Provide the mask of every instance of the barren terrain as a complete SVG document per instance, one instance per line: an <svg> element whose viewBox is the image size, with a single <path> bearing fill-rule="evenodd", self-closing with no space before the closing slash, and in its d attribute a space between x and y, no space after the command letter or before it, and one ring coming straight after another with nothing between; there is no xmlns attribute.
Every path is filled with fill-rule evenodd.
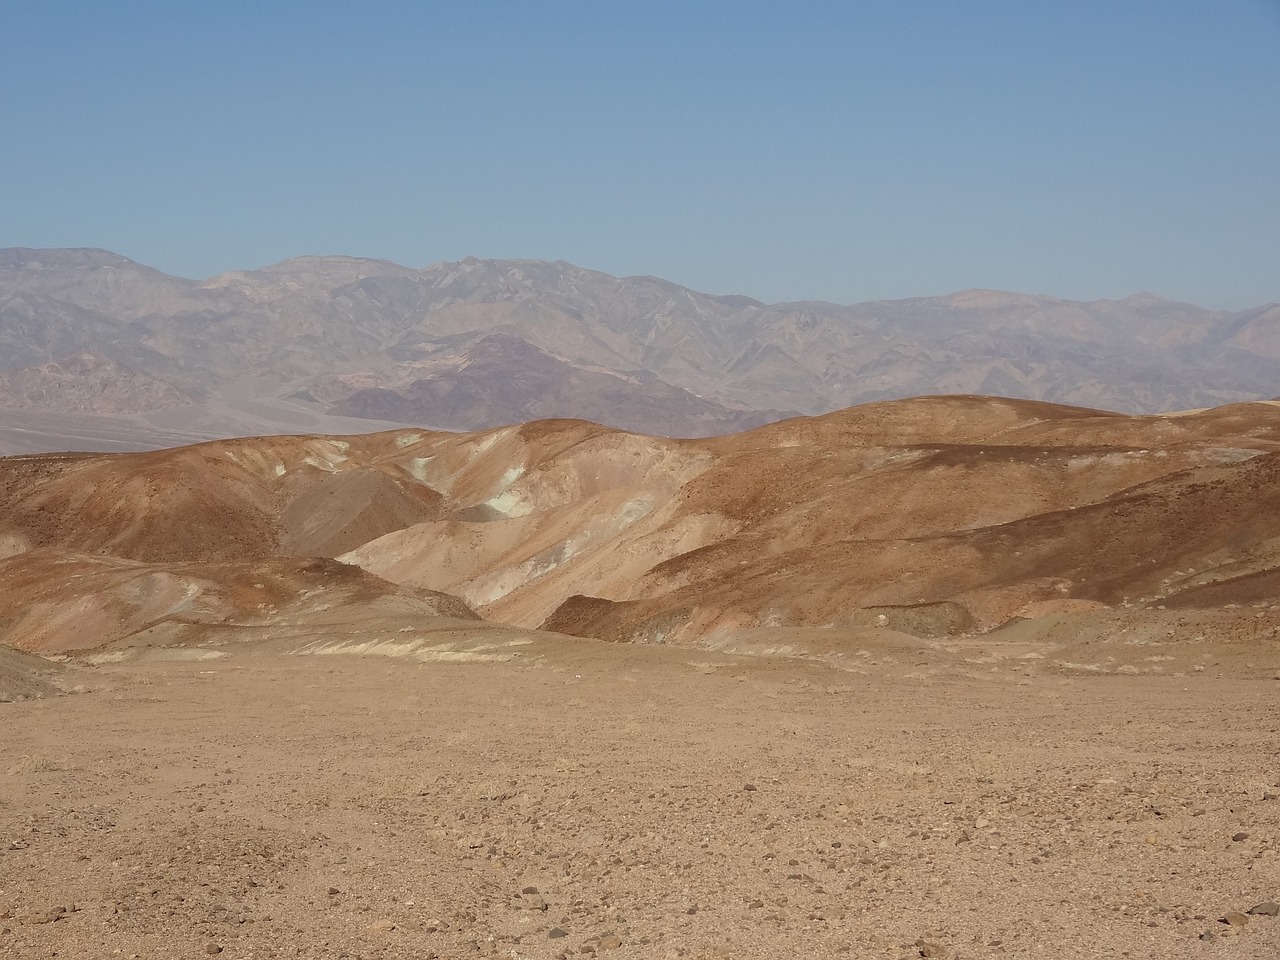
<svg viewBox="0 0 1280 960"><path fill-rule="evenodd" d="M250 438L130 455L63 454L0 459L0 640L29 651L89 648L160 628L193 632L310 613L305 600L366 570L366 592L453 594L490 622L607 640L756 649L761 628L788 628L775 652L845 655L828 630L842 628L932 639L1005 631L1023 639L1058 637L1056 662L1062 669L1157 672L1179 670L1208 631L1240 644L1274 643L1280 631L1273 589L1280 566L1280 408L1262 402L1181 415L1132 417L1048 404L972 397L937 397L867 405L815 418L798 418L729 437L680 441L626 433L580 421L544 421L470 434L401 430L363 436ZM286 573L306 557L338 559L331 569Z"/></svg>
<svg viewBox="0 0 1280 960"><path fill-rule="evenodd" d="M282 646L236 646L209 660L148 659L87 669L97 693L3 705L0 784L0 954L8 956L267 957L560 957L595 952L624 957L1274 957L1280 949L1280 919L1245 912L1280 895L1280 777L1274 760L1280 720L1275 680L1220 677L1212 660L1192 677L1057 677L1015 660L875 649L859 669L565 639L541 639L508 660L409 659L380 656L284 656Z"/></svg>
<svg viewBox="0 0 1280 960"><path fill-rule="evenodd" d="M643 437L580 421L545 421L463 435L402 428L368 436L254 437L144 453L30 455L0 459L0 956L170 957L798 957L1275 957L1280 945L1280 767L1275 760L1280 729L1280 409L1262 402L1152 418L970 396L879 403L705 441Z"/></svg>

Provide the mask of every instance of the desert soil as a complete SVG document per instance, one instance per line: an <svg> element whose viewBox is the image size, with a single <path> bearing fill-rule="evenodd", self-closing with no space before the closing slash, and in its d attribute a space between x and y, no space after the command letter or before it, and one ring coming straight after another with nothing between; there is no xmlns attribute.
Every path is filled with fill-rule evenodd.
<svg viewBox="0 0 1280 960"><path fill-rule="evenodd" d="M801 661L566 639L509 662L419 662L376 656L288 656L266 644L240 646L216 660L144 660L93 667L89 692L0 705L0 956L23 957L557 958L607 952L611 957L1275 958L1280 955L1280 919L1247 911L1280 896L1280 683L1265 676L1056 676L1003 667L989 672L914 674L910 657L867 660L859 673Z"/></svg>

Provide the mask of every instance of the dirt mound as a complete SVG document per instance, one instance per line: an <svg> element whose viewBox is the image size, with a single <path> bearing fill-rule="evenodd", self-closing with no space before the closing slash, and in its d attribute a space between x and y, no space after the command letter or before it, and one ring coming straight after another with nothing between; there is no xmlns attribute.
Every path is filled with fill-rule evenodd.
<svg viewBox="0 0 1280 960"><path fill-rule="evenodd" d="M36 655L0 645L0 703L35 699L67 692L79 681L69 675L65 666Z"/></svg>
<svg viewBox="0 0 1280 960"><path fill-rule="evenodd" d="M41 550L0 561L0 643L23 650L64 653L118 646L166 646L221 641L239 629L304 623L337 608L363 608L389 597L411 605L419 616L475 620L475 615L456 597L394 585L354 567L323 558L275 558L228 563L152 563Z"/></svg>
<svg viewBox="0 0 1280 960"><path fill-rule="evenodd" d="M395 449L395 434L348 440L310 437L216 441L177 449L129 454L73 454L16 457L0 460L0 536L21 537L33 547L54 547L147 561L220 561L279 555L332 555L386 532L436 515L437 496L394 463L383 472L376 466L388 447Z"/></svg>
<svg viewBox="0 0 1280 960"><path fill-rule="evenodd" d="M283 552L296 555L338 556L388 532L439 517L442 496L424 485L404 483L373 467L361 467L329 473L309 465L304 469L286 474L287 480L279 499L286 503L280 514L279 546Z"/></svg>

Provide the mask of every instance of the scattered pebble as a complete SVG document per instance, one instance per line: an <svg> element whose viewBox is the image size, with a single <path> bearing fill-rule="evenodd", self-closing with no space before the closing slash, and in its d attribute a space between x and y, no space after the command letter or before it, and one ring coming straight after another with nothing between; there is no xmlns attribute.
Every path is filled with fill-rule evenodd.
<svg viewBox="0 0 1280 960"><path fill-rule="evenodd" d="M588 939L582 944L580 951L584 953L591 953L608 951L622 946L622 939L616 933L607 932Z"/></svg>

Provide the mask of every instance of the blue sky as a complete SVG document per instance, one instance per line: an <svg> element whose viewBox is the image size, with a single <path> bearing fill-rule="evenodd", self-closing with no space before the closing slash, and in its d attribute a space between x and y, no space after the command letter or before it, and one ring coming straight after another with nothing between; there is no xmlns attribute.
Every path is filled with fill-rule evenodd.
<svg viewBox="0 0 1280 960"><path fill-rule="evenodd" d="M990 287L1086 299L1149 291L1218 308L1280 301L1280 0L1076 0L852 0L823 3L636 2L272 3L75 2L7 0L0 74L0 246L103 246L178 275L201 277L315 252L381 257L414 266L466 256L560 259L618 274L655 274L708 292L849 302Z"/></svg>

